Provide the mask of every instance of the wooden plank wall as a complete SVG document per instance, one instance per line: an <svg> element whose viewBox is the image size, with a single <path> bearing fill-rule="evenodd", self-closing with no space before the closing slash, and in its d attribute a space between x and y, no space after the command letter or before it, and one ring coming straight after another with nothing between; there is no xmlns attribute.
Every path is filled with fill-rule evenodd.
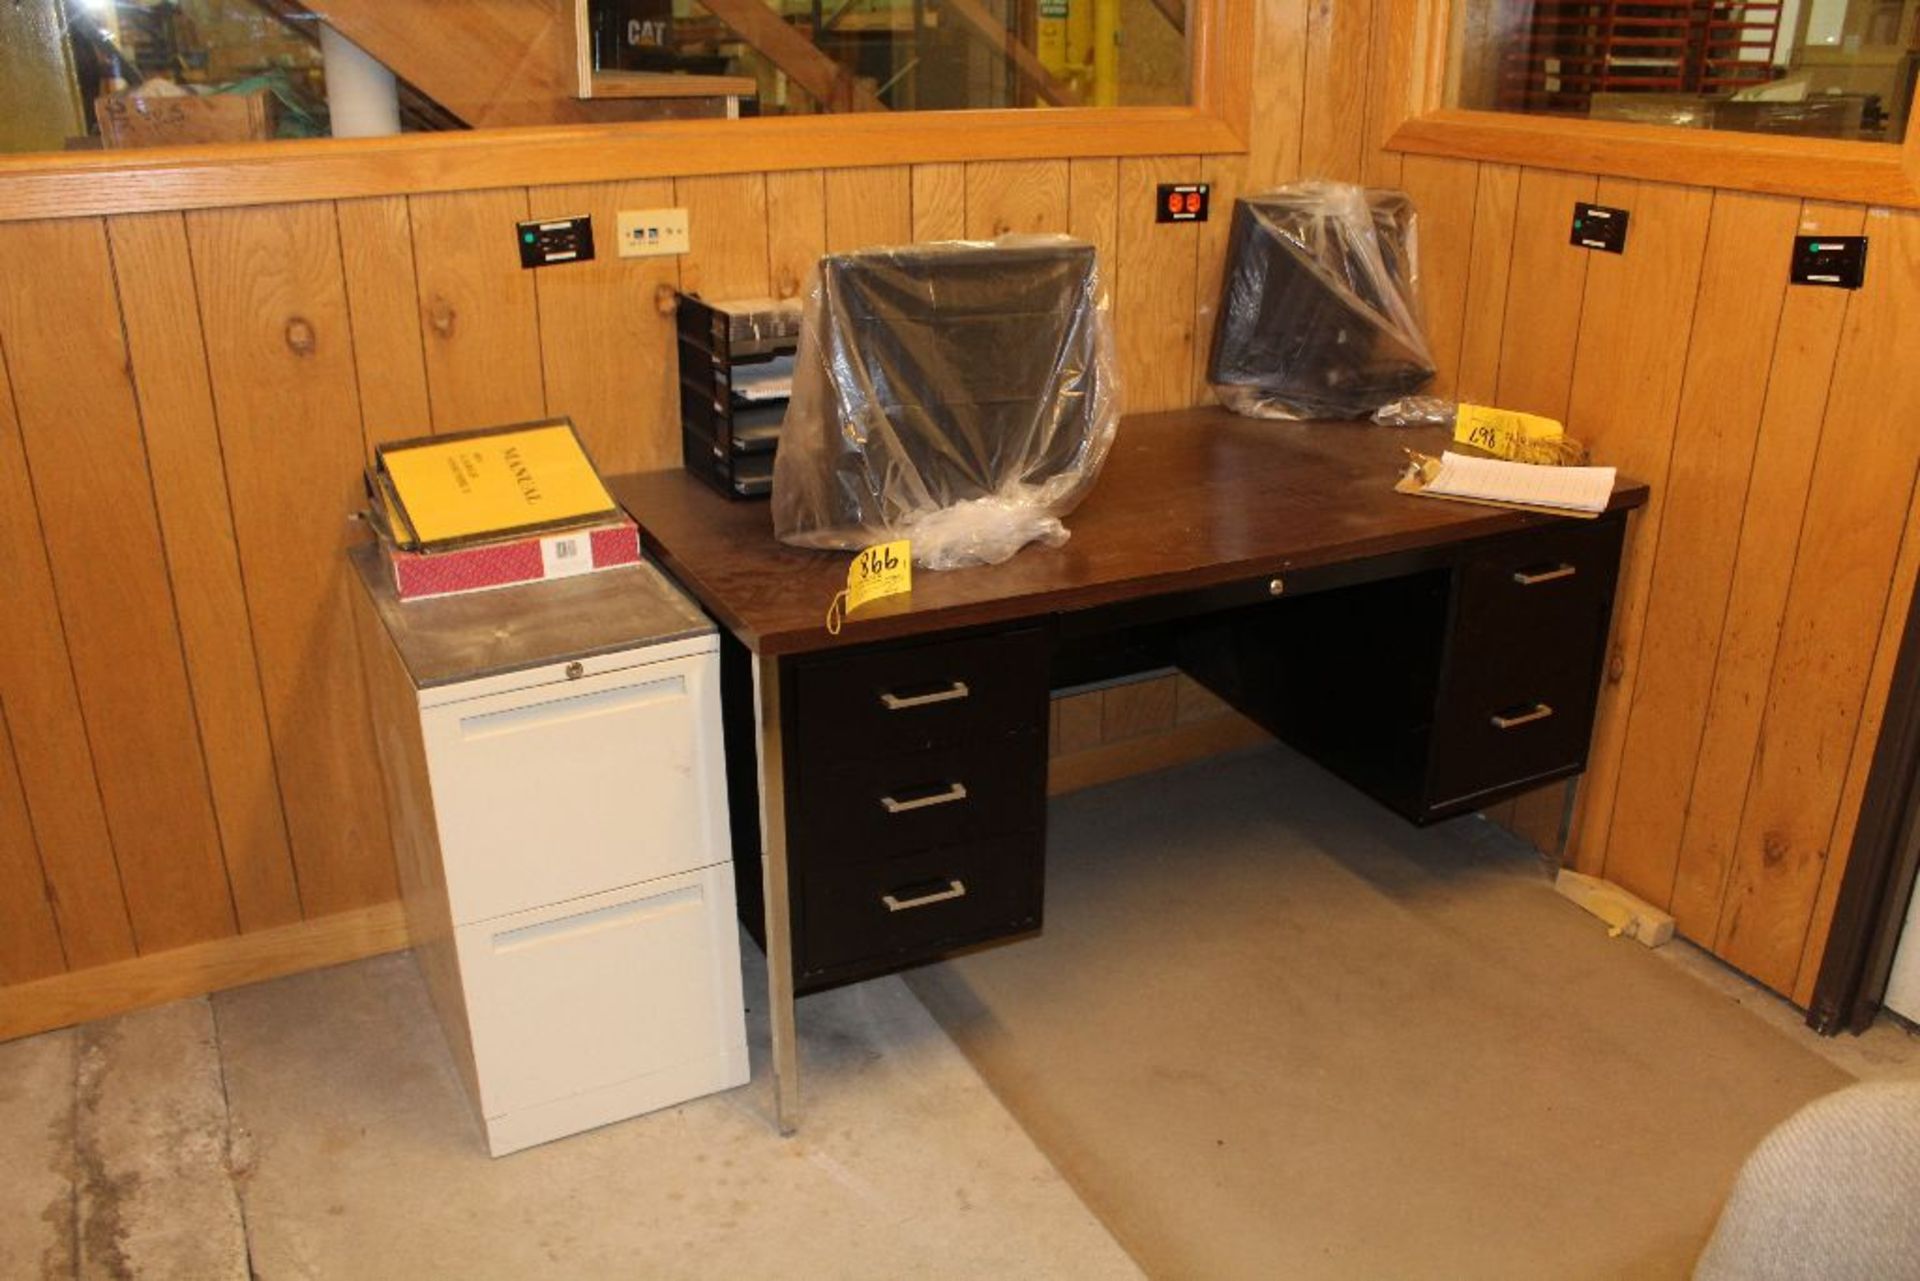
<svg viewBox="0 0 1920 1281"><path fill-rule="evenodd" d="M1131 409L1177 408L1193 395L1220 261L1194 226L1155 227L1151 183L1201 177L1199 158L1171 156L832 170L429 195L0 225L0 571L8 585L10 637L0 662L0 1035L35 1025L35 1009L86 1010L75 985L105 973L123 1000L130 962L212 955L202 945L266 936L299 950L298 923L325 921L342 946L387 941L396 889L341 551L356 540L360 469L378 441L567 412L609 471L677 464L679 452L670 320L656 303L663 285L723 296L794 295L822 252L929 237L1078 229L1101 246ZM510 226L525 217L586 211L610 227L619 208L688 207L694 247L683 259L603 260L535 273L520 270ZM192 988L187 972L148 994Z"/></svg>
<svg viewBox="0 0 1920 1281"><path fill-rule="evenodd" d="M1578 781L1504 806L1493 816L1582 870L1602 876L1675 913L1680 933L1803 1006L1811 999L1920 562L1920 366L1904 355L1902 311L1920 302L1920 214L1452 159L1394 155L1375 148L1345 177L1404 186L1421 208L1424 298L1443 391L1559 417L1604 460L1652 484L1652 502L1632 520L1589 771ZM1864 233L1874 245L1866 286L1856 293L1786 284L1792 235ZM1592 254L1567 243L1572 202L1589 198L1632 211L1626 254ZM1388 74L1389 50L1368 53L1376 93Z"/></svg>
<svg viewBox="0 0 1920 1281"><path fill-rule="evenodd" d="M1181 672L1157 671L1099 685L1055 692L1050 711L1048 792L1059 794L1235 750L1272 743L1272 737Z"/></svg>
<svg viewBox="0 0 1920 1281"><path fill-rule="evenodd" d="M1115 306L1129 410L1198 403L1228 221L1159 228L1148 214L1152 182L1207 178L1219 201L1301 175L1404 184L1423 210L1423 291L1441 389L1563 416L1600 454L1653 484L1654 502L1635 519L1591 769L1572 807L1568 857L1674 910L1685 933L1796 1000L1808 998L1920 554L1914 487L1920 382L1897 319L1920 295L1920 215L1383 152L1378 108L1407 53L1380 0L1257 0L1255 120L1245 155L919 165L526 188L0 226L0 581L7 583L8 643L0 648L0 1034L398 943L395 885L342 563L366 452L380 440L565 411L609 470L673 464L678 452L669 323L654 302L663 284L721 295L792 293L823 249L1009 230L1070 230L1099 244ZM667 204L691 210L692 253L522 273L505 229L518 218ZM1867 288L1857 294L1784 287L1785 242L1796 226L1875 238ZM1570 202L1592 197L1634 211L1628 254L1596 257L1565 243ZM1565 807L1560 791L1503 810L1506 822L1557 846Z"/></svg>

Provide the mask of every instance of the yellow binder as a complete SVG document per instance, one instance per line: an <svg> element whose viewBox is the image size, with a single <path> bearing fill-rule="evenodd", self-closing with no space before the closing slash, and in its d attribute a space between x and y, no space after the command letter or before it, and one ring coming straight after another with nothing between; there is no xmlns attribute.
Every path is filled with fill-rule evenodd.
<svg viewBox="0 0 1920 1281"><path fill-rule="evenodd" d="M412 550L432 551L500 538L572 527L618 516L620 510L604 486L570 422L562 419L403 441L381 446L376 453L376 478L392 509L386 514L396 536L412 535Z"/></svg>

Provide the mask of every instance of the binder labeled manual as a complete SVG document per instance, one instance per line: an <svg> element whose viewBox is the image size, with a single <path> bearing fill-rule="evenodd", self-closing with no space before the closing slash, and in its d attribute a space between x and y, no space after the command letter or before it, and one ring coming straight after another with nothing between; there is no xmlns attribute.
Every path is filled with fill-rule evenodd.
<svg viewBox="0 0 1920 1281"><path fill-rule="evenodd" d="M369 483L375 513L395 547L409 551L431 553L511 537L579 527L622 519L621 511L605 487L570 422L562 419L403 441L378 447Z"/></svg>
<svg viewBox="0 0 1920 1281"><path fill-rule="evenodd" d="M380 550L398 598L404 601L513 586L636 564L640 559L637 525L613 502L568 421L561 419L399 442L381 447L366 474L370 522L379 534Z"/></svg>

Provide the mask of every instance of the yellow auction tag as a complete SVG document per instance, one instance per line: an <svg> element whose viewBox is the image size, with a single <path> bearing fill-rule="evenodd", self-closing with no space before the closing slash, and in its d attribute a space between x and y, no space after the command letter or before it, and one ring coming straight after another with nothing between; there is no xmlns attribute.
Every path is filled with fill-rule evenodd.
<svg viewBox="0 0 1920 1281"><path fill-rule="evenodd" d="M1543 416L1465 403L1457 406L1453 435L1455 442L1480 449L1501 458L1514 459L1520 454L1524 442L1557 439L1563 436L1564 430L1559 422Z"/></svg>
<svg viewBox="0 0 1920 1281"><path fill-rule="evenodd" d="M826 625L830 634L838 635L844 618L871 601L893 595L911 592L912 569L910 540L902 539L872 546L860 551L849 567L846 589L836 595L829 608Z"/></svg>
<svg viewBox="0 0 1920 1281"><path fill-rule="evenodd" d="M912 590L910 541L903 539L868 547L857 555L849 568L846 611L850 614L869 601Z"/></svg>

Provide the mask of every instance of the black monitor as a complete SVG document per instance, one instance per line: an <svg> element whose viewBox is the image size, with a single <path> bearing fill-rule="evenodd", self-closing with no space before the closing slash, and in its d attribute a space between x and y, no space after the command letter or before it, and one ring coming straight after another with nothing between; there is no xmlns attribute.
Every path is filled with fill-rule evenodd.
<svg viewBox="0 0 1920 1281"><path fill-rule="evenodd" d="M820 261L819 295L810 314L815 355L800 354L823 405L804 422L790 412L779 463L782 473L813 490L823 525L892 525L904 514L1006 492L1012 484L1037 485L1087 464L1097 433L1097 417L1113 398L1102 358L1094 247L1086 242L1052 237L991 244L931 244L828 256ZM798 475L803 457L811 478Z"/></svg>
<svg viewBox="0 0 1920 1281"><path fill-rule="evenodd" d="M1235 202L1226 267L1208 374L1223 402L1243 413L1304 419L1364 417L1386 403L1420 389L1435 373L1416 319L1414 211L1410 199L1396 191L1365 191L1363 213L1326 196L1330 184L1310 184Z"/></svg>

